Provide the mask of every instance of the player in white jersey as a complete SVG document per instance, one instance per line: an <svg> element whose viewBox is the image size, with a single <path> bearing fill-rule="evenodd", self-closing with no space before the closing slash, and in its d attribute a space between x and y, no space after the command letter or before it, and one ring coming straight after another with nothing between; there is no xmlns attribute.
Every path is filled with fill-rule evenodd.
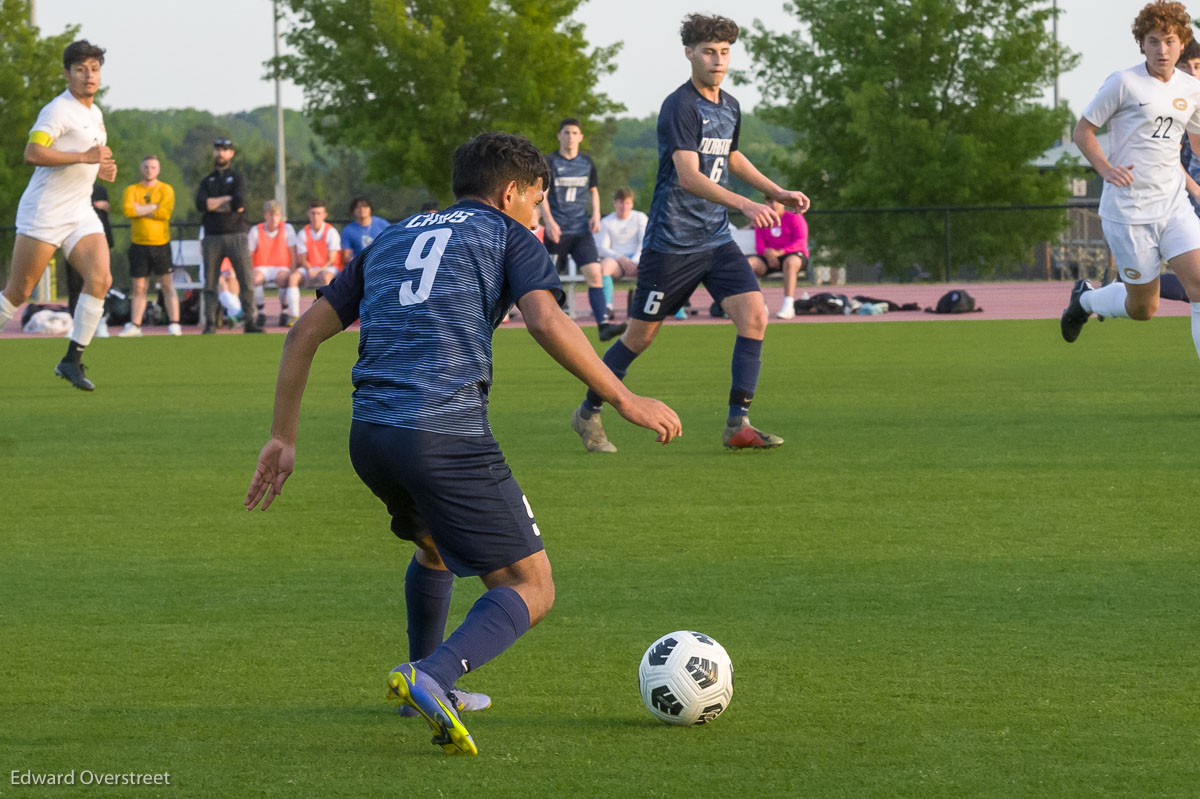
<svg viewBox="0 0 1200 799"><path fill-rule="evenodd" d="M1101 223L1122 281L1095 290L1086 280L1077 281L1060 321L1063 339L1073 343L1091 314L1148 321L1158 309L1161 261L1167 261L1190 297L1200 297L1200 222L1188 201L1189 183L1179 161L1180 138L1187 134L1194 150L1200 143L1200 81L1176 68L1182 49L1192 38L1190 17L1181 3L1156 0L1143 8L1133 24L1133 34L1147 60L1143 64L1111 74L1078 122L1073 139L1105 182L1099 210ZM1200 303L1192 303L1192 336L1200 355ZM1107 123L1110 133L1110 152L1106 158L1094 133Z"/></svg>
<svg viewBox="0 0 1200 799"><path fill-rule="evenodd" d="M110 183L116 178L116 165L107 143L101 110L93 102L100 85L100 71L106 51L82 39L65 48L63 59L67 89L42 109L30 133L23 160L37 167L18 205L12 265L7 286L0 295L0 330L5 326L41 278L56 249L61 248L85 282L77 304L67 353L54 372L82 390L94 391L94 386L85 376L80 356L94 335L103 312L104 299L112 283L108 247L103 228L91 204L92 188L97 177Z"/></svg>

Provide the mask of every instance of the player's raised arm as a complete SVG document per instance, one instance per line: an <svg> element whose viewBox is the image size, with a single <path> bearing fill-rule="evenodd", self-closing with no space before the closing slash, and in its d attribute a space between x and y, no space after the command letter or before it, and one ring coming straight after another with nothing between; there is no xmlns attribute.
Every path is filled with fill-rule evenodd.
<svg viewBox="0 0 1200 799"><path fill-rule="evenodd" d="M658 400L633 394L599 358L580 328L561 311L551 292L544 290L536 290L527 293L517 301L527 328L536 341L558 362L592 389L628 421L656 432L658 441L664 444L682 433L680 420L672 409Z"/></svg>
<svg viewBox="0 0 1200 799"><path fill-rule="evenodd" d="M251 510L261 502L261 509L266 510L277 496L281 494L283 485L294 469L299 410L313 358L320 344L343 329L343 324L334 308L323 298L319 298L289 331L285 339L276 387L271 437L260 453L254 474L245 497L244 506Z"/></svg>
<svg viewBox="0 0 1200 799"><path fill-rule="evenodd" d="M810 207L809 199L803 192L786 190L780 187L760 172L747 157L739 151L735 150L730 153L728 162L731 173L747 184L761 192L766 196L800 213L805 213Z"/></svg>

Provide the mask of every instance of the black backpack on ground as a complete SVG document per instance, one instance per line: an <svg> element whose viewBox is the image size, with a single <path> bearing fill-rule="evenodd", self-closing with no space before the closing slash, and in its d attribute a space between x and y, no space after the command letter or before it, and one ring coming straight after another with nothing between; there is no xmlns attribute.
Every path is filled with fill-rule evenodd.
<svg viewBox="0 0 1200 799"><path fill-rule="evenodd" d="M941 297L934 308L926 307L924 312L942 314L957 314L983 311L982 307L976 307L976 300L964 290L952 290Z"/></svg>

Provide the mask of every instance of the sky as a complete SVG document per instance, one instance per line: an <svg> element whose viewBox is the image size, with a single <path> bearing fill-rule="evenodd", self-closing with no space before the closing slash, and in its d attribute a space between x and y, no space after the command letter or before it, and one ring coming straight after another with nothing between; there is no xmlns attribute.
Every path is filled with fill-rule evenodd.
<svg viewBox="0 0 1200 799"><path fill-rule="evenodd" d="M102 80L108 88L102 107L157 109L191 107L224 114L274 104L274 84L262 78L273 47L272 2L261 0L36 0L36 22L47 33L59 33L69 24L80 24L82 36L108 49ZM681 17L692 11L725 14L747 28L755 18L778 30L795 30L794 18L784 10L783 0L587 0L577 14L594 46L625 41L616 72L600 80L599 89L626 106L626 115L644 116L656 112L664 97L685 81L688 74L677 32ZM1145 0L1056 0L1063 13L1059 25L1059 39L1081 56L1080 65L1060 78L1060 94L1077 114L1085 107L1108 74L1142 60L1128 28ZM760 97L752 86L729 85L745 110L753 109ZM301 108L304 99L300 87L285 82L282 101L287 108ZM747 55L740 45L734 45L734 67L749 65Z"/></svg>

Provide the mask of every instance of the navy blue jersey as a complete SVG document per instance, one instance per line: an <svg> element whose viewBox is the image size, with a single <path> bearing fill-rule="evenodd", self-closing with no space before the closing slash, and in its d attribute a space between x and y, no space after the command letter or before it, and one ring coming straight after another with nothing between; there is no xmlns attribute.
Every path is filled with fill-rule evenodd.
<svg viewBox="0 0 1200 799"><path fill-rule="evenodd" d="M659 164L643 248L665 253L684 254L713 249L731 240L726 207L687 192L680 184L672 156L676 150L696 151L699 155L699 171L727 189L729 173L728 162L730 154L738 149L741 116L738 101L722 90L718 104L703 98L690 80L666 98L660 109L657 125Z"/></svg>
<svg viewBox="0 0 1200 799"><path fill-rule="evenodd" d="M568 159L556 151L546 157L550 175L550 182L547 194L551 214L563 233L569 235L590 232L590 212L591 188L598 186L597 172L593 160L587 155L579 152L574 159Z"/></svg>
<svg viewBox="0 0 1200 799"><path fill-rule="evenodd" d="M550 289L562 303L564 296L558 275L545 248L528 229L493 207L465 200L444 211L417 215L387 228L326 287L318 290L337 312L344 328L361 318L359 357L353 369L353 419L372 423L453 435L490 435L486 412L492 376L492 333L514 301L533 290Z"/></svg>

